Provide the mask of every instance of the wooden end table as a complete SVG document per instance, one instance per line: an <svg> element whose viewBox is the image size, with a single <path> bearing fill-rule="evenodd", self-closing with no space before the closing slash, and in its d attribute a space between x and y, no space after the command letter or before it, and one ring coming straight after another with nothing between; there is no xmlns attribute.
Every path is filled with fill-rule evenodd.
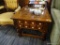
<svg viewBox="0 0 60 45"><path fill-rule="evenodd" d="M48 30L49 25L51 24L52 21L49 13L49 14L47 9L45 9L45 13L43 15L37 16L30 13L28 11L24 10L24 8L23 8L12 16L12 18L14 22L14 25L17 28L17 31L19 35L22 35L22 36L32 36L32 37L37 37L38 38L44 39L44 37L46 34ZM24 30L22 28L24 28ZM22 30L21 29L22 29Z"/></svg>

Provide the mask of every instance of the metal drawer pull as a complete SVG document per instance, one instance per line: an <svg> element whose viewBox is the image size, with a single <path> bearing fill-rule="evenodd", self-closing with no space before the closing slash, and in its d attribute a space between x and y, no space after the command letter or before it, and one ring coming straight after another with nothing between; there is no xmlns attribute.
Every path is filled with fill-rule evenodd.
<svg viewBox="0 0 60 45"><path fill-rule="evenodd" d="M21 27L21 25L18 26Z"/></svg>
<svg viewBox="0 0 60 45"><path fill-rule="evenodd" d="M27 28L29 26L24 26Z"/></svg>
<svg viewBox="0 0 60 45"><path fill-rule="evenodd" d="M37 29L42 29L40 27Z"/></svg>
<svg viewBox="0 0 60 45"><path fill-rule="evenodd" d="M41 23L38 24L41 25Z"/></svg>
<svg viewBox="0 0 60 45"><path fill-rule="evenodd" d="M21 21L18 22L21 23Z"/></svg>
<svg viewBox="0 0 60 45"><path fill-rule="evenodd" d="M34 28L33 26L32 29Z"/></svg>
<svg viewBox="0 0 60 45"><path fill-rule="evenodd" d="M34 24L34 22L31 23Z"/></svg>
<svg viewBox="0 0 60 45"><path fill-rule="evenodd" d="M27 21L25 21L25 24L27 24Z"/></svg>

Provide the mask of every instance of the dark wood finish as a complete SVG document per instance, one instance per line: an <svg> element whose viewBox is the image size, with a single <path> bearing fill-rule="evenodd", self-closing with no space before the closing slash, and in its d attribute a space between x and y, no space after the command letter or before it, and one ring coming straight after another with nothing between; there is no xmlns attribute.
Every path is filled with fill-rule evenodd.
<svg viewBox="0 0 60 45"><path fill-rule="evenodd" d="M47 7L50 14L51 14L51 4L52 0L47 0L46 4L47 2Z"/></svg>
<svg viewBox="0 0 60 45"><path fill-rule="evenodd" d="M23 7L29 4L29 0L18 0L20 6Z"/></svg>
<svg viewBox="0 0 60 45"><path fill-rule="evenodd" d="M47 1L50 5L51 1L51 0L47 0Z"/></svg>
<svg viewBox="0 0 60 45"><path fill-rule="evenodd" d="M25 10L24 9L23 7L21 10L13 15L12 18L14 21L14 25L17 29L18 34L26 36L38 37L44 39L44 37L46 34L48 30L48 28L51 22L52 22L51 19L50 14L49 14L47 9L45 9L45 13L43 15L37 16L32 14ZM39 35L26 34L22 33L22 30L20 30L21 28L32 29L32 30L41 32L41 35L37 36ZM27 31L28 31L28 30L27 29Z"/></svg>

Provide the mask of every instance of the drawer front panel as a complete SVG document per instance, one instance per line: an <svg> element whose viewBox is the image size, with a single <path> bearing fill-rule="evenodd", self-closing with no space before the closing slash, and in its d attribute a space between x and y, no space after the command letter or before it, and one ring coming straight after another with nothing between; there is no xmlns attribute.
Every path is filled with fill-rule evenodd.
<svg viewBox="0 0 60 45"><path fill-rule="evenodd" d="M19 20L18 19L18 24L19 28L22 28L23 26L23 21Z"/></svg>
<svg viewBox="0 0 60 45"><path fill-rule="evenodd" d="M38 22L40 23L37 23L37 26L36 26L38 30L41 30L42 28L42 23Z"/></svg>
<svg viewBox="0 0 60 45"><path fill-rule="evenodd" d="M18 23L18 27L21 28L26 28L36 30L34 29L41 31L42 32L46 32L48 27L47 28L47 23L43 22L31 21L22 20L18 20L14 22L16 22L17 25Z"/></svg>
<svg viewBox="0 0 60 45"><path fill-rule="evenodd" d="M37 22L36 24L38 25L36 26L38 30L42 32L46 32L48 27L47 28L47 23L43 22Z"/></svg>
<svg viewBox="0 0 60 45"><path fill-rule="evenodd" d="M36 29L36 22L31 21L30 24L30 28L32 29Z"/></svg>
<svg viewBox="0 0 60 45"><path fill-rule="evenodd" d="M23 24L24 24L24 28L29 28L29 21L24 21Z"/></svg>

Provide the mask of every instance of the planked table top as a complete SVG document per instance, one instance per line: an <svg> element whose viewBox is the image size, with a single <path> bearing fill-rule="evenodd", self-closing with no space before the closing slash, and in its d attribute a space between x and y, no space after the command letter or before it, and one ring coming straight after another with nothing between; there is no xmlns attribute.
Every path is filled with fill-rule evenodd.
<svg viewBox="0 0 60 45"><path fill-rule="evenodd" d="M35 15L30 13L30 12L26 10L25 11L23 7L21 10L15 13L12 17L12 19L16 19L25 20L30 20L31 22L31 20L35 21L39 21L48 22L52 22L50 15L47 9L44 10L44 14L43 15L39 14L41 15Z"/></svg>

